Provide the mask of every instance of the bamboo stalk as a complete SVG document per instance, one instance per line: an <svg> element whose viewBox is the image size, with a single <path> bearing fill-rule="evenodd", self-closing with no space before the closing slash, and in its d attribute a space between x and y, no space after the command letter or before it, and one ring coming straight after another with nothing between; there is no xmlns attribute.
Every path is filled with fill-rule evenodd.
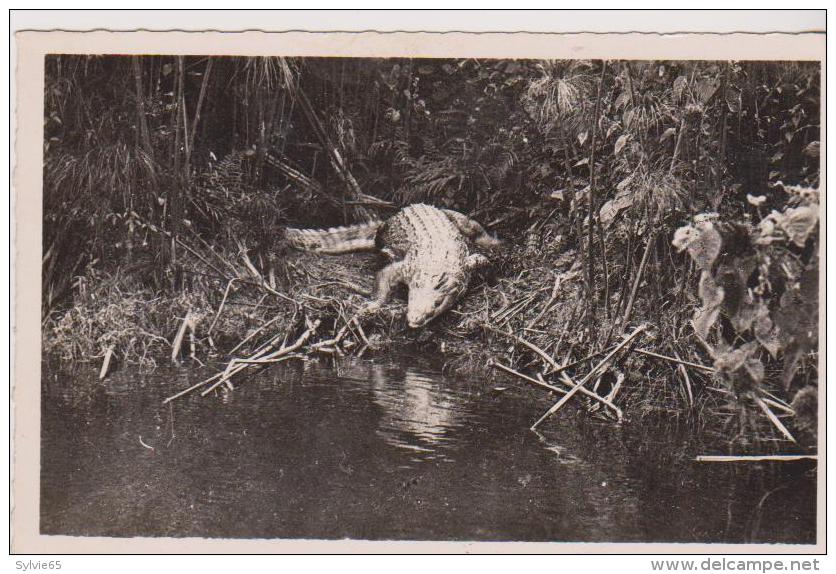
<svg viewBox="0 0 836 574"><path fill-rule="evenodd" d="M789 404L779 398L772 393L765 389L762 389L762 392L768 397L774 400L774 402L778 403L784 408L789 410L794 413ZM763 399L768 403L770 402L767 398Z"/></svg>
<svg viewBox="0 0 836 574"><path fill-rule="evenodd" d="M767 397L763 397L763 401L768 405L783 411L791 415L796 415L794 409L785 405L780 402L778 402Z"/></svg>
<svg viewBox="0 0 836 574"><path fill-rule="evenodd" d="M328 155L331 165L346 187L347 192L343 199L356 200L363 196L360 186L348 168L344 160L330 138L325 128L313 108L306 94L298 86L295 92L298 101L305 115L313 128L316 135ZM355 206L354 210L358 216L369 218L370 213L362 206Z"/></svg>
<svg viewBox="0 0 836 574"><path fill-rule="evenodd" d="M190 349L190 359L200 362L196 356L196 322L193 317L188 324L189 337Z"/></svg>
<svg viewBox="0 0 836 574"><path fill-rule="evenodd" d="M577 383L575 387L538 419L530 428L533 430L558 410L579 391L601 368L607 364L612 357L616 354L637 336L647 329L646 325L642 325L638 327L602 360L597 364Z"/></svg>
<svg viewBox="0 0 836 574"><path fill-rule="evenodd" d="M611 311L609 283L609 270L607 260L607 254L603 227L598 220L597 227L599 231L599 236L601 253L602 267L604 283L604 291L603 293L605 310L607 319L610 318Z"/></svg>
<svg viewBox="0 0 836 574"><path fill-rule="evenodd" d="M615 384L610 392L606 398L611 401L613 401L622 387L625 377L623 373L619 372L617 376L616 384Z"/></svg>
<svg viewBox="0 0 836 574"><path fill-rule="evenodd" d="M154 157L153 150L150 138L150 133L147 122L147 117L144 102L144 92L142 82L142 73L138 56L132 56L131 60L133 73L135 82L137 115L139 120L141 141L143 150L151 161L153 166ZM153 179L153 170L152 173L152 181Z"/></svg>
<svg viewBox="0 0 836 574"><path fill-rule="evenodd" d="M746 462L775 461L780 462L806 460L818 460L818 455L700 455L694 459L699 462Z"/></svg>

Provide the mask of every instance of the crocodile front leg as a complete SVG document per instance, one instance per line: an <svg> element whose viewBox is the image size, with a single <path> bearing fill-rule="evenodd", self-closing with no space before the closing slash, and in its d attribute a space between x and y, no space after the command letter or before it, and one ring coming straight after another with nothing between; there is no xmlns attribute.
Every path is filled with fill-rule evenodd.
<svg viewBox="0 0 836 574"><path fill-rule="evenodd" d="M376 276L376 286L374 299L362 308L358 315L361 317L366 317L374 313L378 312L391 296L392 292L396 286L404 281L403 273L405 266L404 261L397 261L383 268Z"/></svg>

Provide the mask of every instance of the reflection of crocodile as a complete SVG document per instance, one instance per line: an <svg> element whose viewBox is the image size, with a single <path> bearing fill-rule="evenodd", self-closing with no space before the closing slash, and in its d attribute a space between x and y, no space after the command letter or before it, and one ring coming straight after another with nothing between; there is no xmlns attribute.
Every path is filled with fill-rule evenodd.
<svg viewBox="0 0 836 574"><path fill-rule="evenodd" d="M409 287L407 322L412 327L421 327L450 308L467 287L472 271L488 262L484 255L470 254L466 238L483 247L499 246L499 241L487 233L481 225L460 213L423 204L414 204L403 209L387 220L325 230L287 229L286 237L293 247L319 253L335 254L378 249L395 261L378 273L375 299L364 309L366 313L379 309L389 298L394 287L401 282Z"/></svg>
<svg viewBox="0 0 836 574"><path fill-rule="evenodd" d="M466 416L454 393L441 380L429 373L409 367L404 371L387 369L380 365L372 365L370 375L374 402L383 409L378 433L389 443L415 453L423 453L431 458L442 454L437 450L447 440L449 432L462 424L462 418Z"/></svg>

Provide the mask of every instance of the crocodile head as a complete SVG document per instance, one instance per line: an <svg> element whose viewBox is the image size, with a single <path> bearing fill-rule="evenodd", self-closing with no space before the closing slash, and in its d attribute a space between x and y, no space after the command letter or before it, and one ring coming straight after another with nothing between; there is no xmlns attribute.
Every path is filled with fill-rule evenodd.
<svg viewBox="0 0 836 574"><path fill-rule="evenodd" d="M410 285L407 310L407 320L409 327L414 328L422 327L452 307L467 286L467 277L452 277L449 273L444 273L439 276L422 278L425 280Z"/></svg>

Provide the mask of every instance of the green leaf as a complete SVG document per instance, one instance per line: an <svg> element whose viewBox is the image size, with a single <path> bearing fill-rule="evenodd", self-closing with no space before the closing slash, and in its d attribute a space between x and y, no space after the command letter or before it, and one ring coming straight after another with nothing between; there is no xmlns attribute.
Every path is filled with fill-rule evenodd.
<svg viewBox="0 0 836 574"><path fill-rule="evenodd" d="M777 358L781 345L777 328L773 326L768 309L765 305L761 303L758 308L753 331L755 336L758 341L769 353L773 359Z"/></svg>
<svg viewBox="0 0 836 574"><path fill-rule="evenodd" d="M816 227L818 223L818 207L815 205L805 205L794 208L790 208L785 211L785 216L779 222L781 227L793 243L800 247L804 246L809 236Z"/></svg>
<svg viewBox="0 0 836 574"><path fill-rule="evenodd" d="M705 221L697 224L695 228L697 232L696 236L690 241L687 247L690 255L700 269L705 270L710 269L720 252L722 241L721 237L711 221Z"/></svg>
<svg viewBox="0 0 836 574"><path fill-rule="evenodd" d="M701 277L699 288L699 294L702 301L702 307L697 309L692 320L692 324L697 334L703 339L707 339L709 331L716 321L719 315L720 309L724 296L724 290L714 280L709 271L703 271Z"/></svg>
<svg viewBox="0 0 836 574"><path fill-rule="evenodd" d="M601 208L599 212L599 221L606 229L619 213L633 204L634 200L634 195L633 190L624 186L617 194L615 198L606 202Z"/></svg>
<svg viewBox="0 0 836 574"><path fill-rule="evenodd" d="M728 377L743 367L755 384L760 384L763 380L765 374L765 370L762 363L755 355L757 351L757 342L751 341L736 349L721 352L716 355L714 363L715 368L723 374Z"/></svg>

